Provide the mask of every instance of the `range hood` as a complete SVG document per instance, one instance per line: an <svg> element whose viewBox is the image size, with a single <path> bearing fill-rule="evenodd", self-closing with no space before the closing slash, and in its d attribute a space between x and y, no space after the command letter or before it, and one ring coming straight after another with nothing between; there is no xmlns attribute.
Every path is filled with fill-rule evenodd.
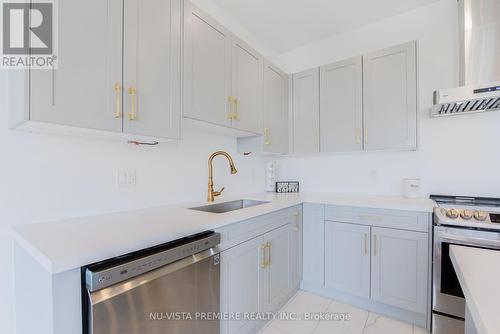
<svg viewBox="0 0 500 334"><path fill-rule="evenodd" d="M449 89L442 89L434 92L434 105L431 111L432 116L437 117L500 110L500 0L458 0L459 19L460 61L460 81L461 87Z"/></svg>

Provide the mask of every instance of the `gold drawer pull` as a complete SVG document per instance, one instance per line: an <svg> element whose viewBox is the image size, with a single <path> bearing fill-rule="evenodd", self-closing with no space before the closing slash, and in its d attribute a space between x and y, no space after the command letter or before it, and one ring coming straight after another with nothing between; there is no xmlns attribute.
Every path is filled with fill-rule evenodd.
<svg viewBox="0 0 500 334"><path fill-rule="evenodd" d="M228 119L232 120L234 117L234 115L232 111L233 99L232 95L231 97L230 95L228 98L229 109L228 114Z"/></svg>
<svg viewBox="0 0 500 334"><path fill-rule="evenodd" d="M136 98L137 96L137 92L136 88L132 87L130 87L128 91L128 92L131 97L131 111L128 115L128 120L132 121L137 119L137 102Z"/></svg>
<svg viewBox="0 0 500 334"><path fill-rule="evenodd" d="M266 259L266 254L267 244L261 244L260 249L262 253L262 260L260 266L262 268L266 268L267 264Z"/></svg>
<svg viewBox="0 0 500 334"><path fill-rule="evenodd" d="M236 120L239 120L239 102L238 98L233 98L233 99L235 106L235 111L234 118L232 119Z"/></svg>
<svg viewBox="0 0 500 334"><path fill-rule="evenodd" d="M121 107L120 103L121 101L121 87L120 83L116 82L114 86L115 96L115 110L114 117L116 118L120 118L122 114L121 111Z"/></svg>
<svg viewBox="0 0 500 334"><path fill-rule="evenodd" d="M271 264L271 242L268 242L267 245L268 251L268 255L267 266L270 266Z"/></svg>
<svg viewBox="0 0 500 334"><path fill-rule="evenodd" d="M270 128L265 128L265 145L270 145Z"/></svg>

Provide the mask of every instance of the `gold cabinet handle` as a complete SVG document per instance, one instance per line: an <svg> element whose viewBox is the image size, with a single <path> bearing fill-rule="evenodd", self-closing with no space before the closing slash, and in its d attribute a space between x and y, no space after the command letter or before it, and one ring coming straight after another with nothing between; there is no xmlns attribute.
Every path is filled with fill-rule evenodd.
<svg viewBox="0 0 500 334"><path fill-rule="evenodd" d="M365 232L364 237L364 254L367 255L368 251L368 236Z"/></svg>
<svg viewBox="0 0 500 334"><path fill-rule="evenodd" d="M233 98L234 103L235 107L234 120L238 120L239 118L239 102L238 98Z"/></svg>
<svg viewBox="0 0 500 334"><path fill-rule="evenodd" d="M355 133L356 137L356 144L361 144L361 131L360 127L356 127L356 131L355 129L356 135Z"/></svg>
<svg viewBox="0 0 500 334"><path fill-rule="evenodd" d="M260 249L262 253L262 258L260 266L262 268L266 268L267 264L266 259L266 254L267 244L261 244Z"/></svg>
<svg viewBox="0 0 500 334"><path fill-rule="evenodd" d="M265 145L270 145L270 128L265 128Z"/></svg>
<svg viewBox="0 0 500 334"><path fill-rule="evenodd" d="M267 245L268 253L267 266L270 266L271 264L271 242L268 242Z"/></svg>
<svg viewBox="0 0 500 334"><path fill-rule="evenodd" d="M295 223L293 229L294 232L299 232L300 230L299 223Z"/></svg>
<svg viewBox="0 0 500 334"><path fill-rule="evenodd" d="M233 99L232 95L231 97L230 95L228 98L229 109L228 114L228 119L232 120L234 117L234 115L232 111Z"/></svg>
<svg viewBox="0 0 500 334"><path fill-rule="evenodd" d="M377 235L375 234L373 235L374 249L374 256L377 256Z"/></svg>
<svg viewBox="0 0 500 334"><path fill-rule="evenodd" d="M116 82L114 86L115 96L115 110L114 117L116 118L120 118L122 115L120 101L121 103L121 87L120 83Z"/></svg>
<svg viewBox="0 0 500 334"><path fill-rule="evenodd" d="M365 127L364 132L364 144L367 145L368 145L368 129L369 128Z"/></svg>
<svg viewBox="0 0 500 334"><path fill-rule="evenodd" d="M137 119L137 102L136 98L137 96L137 92L136 88L132 87L130 87L128 91L128 93L131 97L131 111L128 115L128 120L132 121Z"/></svg>

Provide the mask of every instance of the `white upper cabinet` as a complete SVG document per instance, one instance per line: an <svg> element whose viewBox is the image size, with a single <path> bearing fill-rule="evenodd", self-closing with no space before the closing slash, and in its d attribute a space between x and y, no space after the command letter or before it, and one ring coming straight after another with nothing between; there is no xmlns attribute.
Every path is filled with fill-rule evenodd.
<svg viewBox="0 0 500 334"><path fill-rule="evenodd" d="M210 129L202 124L210 124L225 127L222 133L235 134L240 137L262 134L263 96L263 57L248 45L190 2L185 0L184 17L184 117L189 120L202 121L195 126Z"/></svg>
<svg viewBox="0 0 500 334"><path fill-rule="evenodd" d="M233 102L232 127L241 130L258 134L262 133L263 85L263 59L258 53L240 39L233 35L232 40L232 91L231 93Z"/></svg>
<svg viewBox="0 0 500 334"><path fill-rule="evenodd" d="M417 72L416 43L412 42L369 54L363 57L364 104L365 150L383 150L416 149L417 105Z"/></svg>
<svg viewBox="0 0 500 334"><path fill-rule="evenodd" d="M295 154L314 153L319 152L319 68L310 70L299 73L293 75L293 149Z"/></svg>
<svg viewBox="0 0 500 334"><path fill-rule="evenodd" d="M289 79L288 75L280 70L268 61L264 61L263 86L263 128L261 128L262 136L252 137L238 138L238 152L256 152L274 154L285 154L289 152L288 117L288 97Z"/></svg>
<svg viewBox="0 0 500 334"><path fill-rule="evenodd" d="M231 33L221 25L188 1L184 1L184 99L184 117L190 118L206 122L229 127L231 126L230 107L233 108L234 104L229 101L231 94Z"/></svg>
<svg viewBox="0 0 500 334"><path fill-rule="evenodd" d="M53 70L32 70L30 76L29 117L26 121L31 121L84 128L117 132L122 132L121 105L122 65L122 0L92 0L86 1L66 0L58 2L59 40L58 68Z"/></svg>
<svg viewBox="0 0 500 334"><path fill-rule="evenodd" d="M330 152L359 151L363 149L362 142L362 131L363 107L362 103L363 93L362 57L358 57L320 67L320 121L321 152Z"/></svg>
<svg viewBox="0 0 500 334"><path fill-rule="evenodd" d="M58 4L59 29L58 68L51 70L32 70L25 79L29 84L29 94L16 93L20 99L29 100L29 113L19 110L15 126L28 130L96 136L123 140L154 141L167 141L179 138L181 110L181 75L180 71L181 37L181 0L119 0L91 1L64 0ZM23 90L22 84L16 85L16 92Z"/></svg>
<svg viewBox="0 0 500 334"><path fill-rule="evenodd" d="M181 78L180 61L181 31L181 0L125 0L124 15L125 22L124 33L124 131L129 133L162 137L178 138L180 134L180 82Z"/></svg>

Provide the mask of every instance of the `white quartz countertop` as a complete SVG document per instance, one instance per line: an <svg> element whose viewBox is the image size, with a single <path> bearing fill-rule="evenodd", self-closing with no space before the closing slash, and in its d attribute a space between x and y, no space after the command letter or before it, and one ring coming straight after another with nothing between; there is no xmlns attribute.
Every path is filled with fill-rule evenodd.
<svg viewBox="0 0 500 334"><path fill-rule="evenodd" d="M450 245L450 256L466 299L466 303L473 321L478 333L483 334L496 334L500 333L500 318L498 314L498 310L500 305L500 288L499 284L500 274L500 251L460 246L456 245Z"/></svg>
<svg viewBox="0 0 500 334"><path fill-rule="evenodd" d="M219 214L190 210L188 208L204 205L208 203L192 203L164 206L93 216L74 218L59 221L17 226L12 229L13 239L25 249L51 273L55 274L78 268L82 266L150 247L204 231L211 230L307 202L313 203L372 208L426 212L432 213L435 203L430 199L406 199L395 196L352 195L325 193L276 194L272 193L266 193L218 199L217 203L240 199L248 199L270 201L266 204Z"/></svg>

